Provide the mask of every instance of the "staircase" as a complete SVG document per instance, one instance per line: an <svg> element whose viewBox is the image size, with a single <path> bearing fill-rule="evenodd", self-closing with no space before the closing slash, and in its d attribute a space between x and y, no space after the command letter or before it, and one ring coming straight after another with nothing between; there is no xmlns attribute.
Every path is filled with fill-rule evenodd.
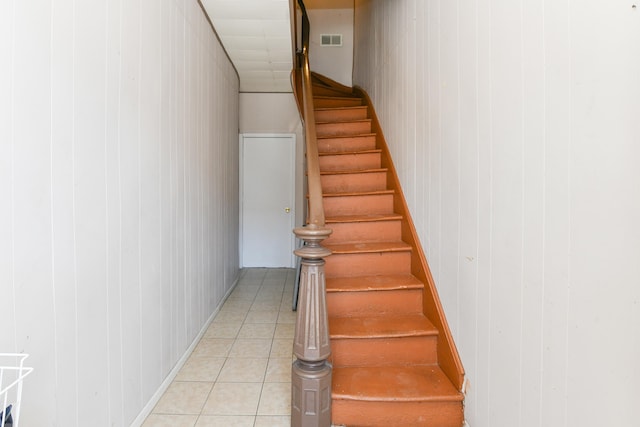
<svg viewBox="0 0 640 427"><path fill-rule="evenodd" d="M448 361L442 367L440 358L445 352L447 343L442 334L449 331L443 316L438 316L441 309L434 289L425 286L431 274L420 268L421 252L411 234L412 225L390 159L373 111L366 96L315 74L313 89L316 126L326 225L334 231L322 244L334 253L326 259L325 272L333 370L332 383L332 424L348 426L407 426L460 427L463 422L463 396L460 391L462 366L456 372Z"/></svg>

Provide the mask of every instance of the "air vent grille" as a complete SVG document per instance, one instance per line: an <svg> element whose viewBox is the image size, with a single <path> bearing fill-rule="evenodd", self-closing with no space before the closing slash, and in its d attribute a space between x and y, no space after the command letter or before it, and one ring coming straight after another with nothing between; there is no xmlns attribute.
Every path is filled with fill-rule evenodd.
<svg viewBox="0 0 640 427"><path fill-rule="evenodd" d="M321 46L342 46L342 34L321 34Z"/></svg>

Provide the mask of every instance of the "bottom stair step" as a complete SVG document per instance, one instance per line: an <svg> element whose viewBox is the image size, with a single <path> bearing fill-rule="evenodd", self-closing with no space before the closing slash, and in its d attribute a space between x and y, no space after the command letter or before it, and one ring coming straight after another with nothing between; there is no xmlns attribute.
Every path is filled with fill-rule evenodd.
<svg viewBox="0 0 640 427"><path fill-rule="evenodd" d="M369 367L356 367L334 368L332 382L332 421L334 425L357 426L410 426L461 427L463 420L463 394L456 389L437 365L421 366Z"/></svg>

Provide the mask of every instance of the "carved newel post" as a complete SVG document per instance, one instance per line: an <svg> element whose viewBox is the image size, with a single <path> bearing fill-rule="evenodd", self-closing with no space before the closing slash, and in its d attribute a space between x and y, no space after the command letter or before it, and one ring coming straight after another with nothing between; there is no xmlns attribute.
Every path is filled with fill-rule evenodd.
<svg viewBox="0 0 640 427"><path fill-rule="evenodd" d="M301 267L299 296L293 350L297 360L293 363L292 372L291 427L329 427L331 423L331 366L327 361L330 354L330 344L325 293L324 258L332 252L319 244L330 235L332 230L322 227L310 226L293 229L296 236L304 241L305 245L293 253L301 257Z"/></svg>

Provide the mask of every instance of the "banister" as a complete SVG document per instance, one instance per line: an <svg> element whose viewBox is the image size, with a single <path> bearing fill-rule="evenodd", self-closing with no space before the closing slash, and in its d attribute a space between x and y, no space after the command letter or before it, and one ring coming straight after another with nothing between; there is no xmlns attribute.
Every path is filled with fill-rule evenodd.
<svg viewBox="0 0 640 427"><path fill-rule="evenodd" d="M302 45L299 57L301 62L300 67L300 71L302 83L302 104L303 108L301 112L302 119L304 123L306 147L308 182L309 206L308 222L311 227L317 227L321 228L325 226L325 221L323 204L318 151L313 101L311 74L308 51L309 49L309 31L310 25L306 9L302 0L297 0L302 12Z"/></svg>
<svg viewBox="0 0 640 427"><path fill-rule="evenodd" d="M325 291L324 258L332 253L320 243L331 234L331 230L325 227L323 200L313 101L313 90L309 60L309 21L303 1L297 0L302 14L302 47L298 46L297 12L294 14L295 68L292 73L292 86L301 117L304 124L306 157L308 203L307 226L297 228L293 230L297 237L304 241L304 245L293 253L301 257L301 266L298 305L294 337L293 350L296 360L292 366L291 427L329 427L331 423L331 382L332 370L328 360L331 354ZM290 0L290 7L295 9L295 4Z"/></svg>

